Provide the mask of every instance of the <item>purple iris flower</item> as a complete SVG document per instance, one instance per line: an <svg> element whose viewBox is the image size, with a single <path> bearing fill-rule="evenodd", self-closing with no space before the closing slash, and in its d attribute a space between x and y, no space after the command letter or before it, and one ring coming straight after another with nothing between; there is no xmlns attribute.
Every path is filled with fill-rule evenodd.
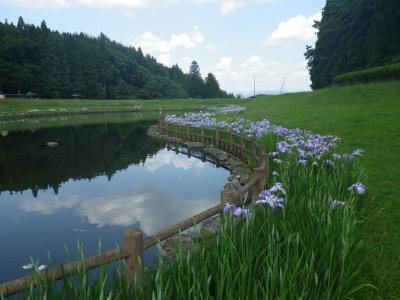
<svg viewBox="0 0 400 300"><path fill-rule="evenodd" d="M282 186L282 183L276 182L273 187L269 189L270 192L275 193L279 191L282 192L285 196L286 194L286 192Z"/></svg>
<svg viewBox="0 0 400 300"><path fill-rule="evenodd" d="M276 196L269 191L268 190L262 191L259 196L259 198L256 202L257 205L269 205L272 209L274 211L278 209L283 208L285 205L285 200Z"/></svg>
<svg viewBox="0 0 400 300"><path fill-rule="evenodd" d="M235 209L236 206L232 204L226 203L223 209L223 212L226 213L234 209Z"/></svg>
<svg viewBox="0 0 400 300"><path fill-rule="evenodd" d="M361 195L365 193L366 191L366 186L361 183L362 182L358 182L352 185L348 188L348 191L356 191L358 195Z"/></svg>
<svg viewBox="0 0 400 300"><path fill-rule="evenodd" d="M335 211L336 207L345 205L345 202L336 200L335 200L331 202L330 207L333 211L334 209Z"/></svg>
<svg viewBox="0 0 400 300"><path fill-rule="evenodd" d="M299 159L301 160L298 160L298 164L300 164L304 166L307 164L307 160L303 159Z"/></svg>
<svg viewBox="0 0 400 300"><path fill-rule="evenodd" d="M244 218L251 220L252 218L252 212L251 210L246 208L242 208L242 207L243 206L226 203L224 209L223 208L224 213L229 213L227 212L233 211L233 216L238 217L242 216L242 214Z"/></svg>
<svg viewBox="0 0 400 300"><path fill-rule="evenodd" d="M238 217L242 215L243 211L242 207L239 206L235 208L233 214L235 217Z"/></svg>
<svg viewBox="0 0 400 300"><path fill-rule="evenodd" d="M339 160L341 157L341 155L336 153L335 154L334 152L333 157L335 160Z"/></svg>
<svg viewBox="0 0 400 300"><path fill-rule="evenodd" d="M360 149L355 149L357 150L354 150L352 154L350 155L354 157L358 156L362 156L364 154L364 150Z"/></svg>
<svg viewBox="0 0 400 300"><path fill-rule="evenodd" d="M249 209L243 209L242 211L244 218L247 218L245 219L251 220L252 218L252 211Z"/></svg>
<svg viewBox="0 0 400 300"><path fill-rule="evenodd" d="M254 122L246 119L229 117L224 121L217 121L217 114L234 114L245 110L245 107L235 106L225 106L227 107L214 108L213 112L186 113L180 116L172 115L165 117L165 121L169 123L185 126L215 128L219 128L242 134L248 137L254 137L258 139L269 134L279 137L279 142L276 143L276 152L270 153L273 158L275 163L280 164L284 161L278 158L281 153L291 153L294 148L298 154L298 163L304 165L309 161L314 162L313 165L318 165L318 161L322 160L328 155L332 155L332 160L347 160L351 161L362 155L364 151L358 148L350 154L345 154L341 155L333 152L337 147L337 142L339 138L329 135L325 136L313 133L309 131L300 129L289 129L272 124L266 119ZM327 158L324 163L333 167L333 162ZM356 191L360 191L359 187Z"/></svg>

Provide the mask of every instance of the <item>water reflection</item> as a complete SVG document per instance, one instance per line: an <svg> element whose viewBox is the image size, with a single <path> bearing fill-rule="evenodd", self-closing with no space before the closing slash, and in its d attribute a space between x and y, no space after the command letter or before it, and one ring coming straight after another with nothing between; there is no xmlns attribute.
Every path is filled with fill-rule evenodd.
<svg viewBox="0 0 400 300"><path fill-rule="evenodd" d="M94 225L98 228L109 225L110 226L114 225L127 227L135 224L143 230L145 234L150 235L164 228L210 207L214 205L217 201L216 197L190 198L183 197L177 193L170 193L152 188L146 191L140 193L128 195L116 195L112 197L102 197L100 196L89 199L83 199L79 195L45 196L38 199L27 199L19 201L18 207L25 212L36 213L43 215L50 215L66 209L73 209L75 213L86 220L90 224ZM161 206L162 208L162 214L158 213Z"/></svg>
<svg viewBox="0 0 400 300"><path fill-rule="evenodd" d="M6 137L0 139L0 191L20 192L30 188L36 198L39 189L52 188L57 195L60 185L70 179L91 179L104 174L110 179L116 171L127 167L131 164L138 164L145 161L147 155L156 153L162 146L146 135L146 130L153 121L141 121L132 123L118 124L101 124L81 126L73 126L38 130L33 132L28 130L16 132L12 132ZM45 145L50 141L58 142L58 146L53 148Z"/></svg>
<svg viewBox="0 0 400 300"><path fill-rule="evenodd" d="M165 149L162 145L147 136L146 131L152 121L141 121L132 123L114 124L104 124L41 129L34 131L9 132L8 136L0 138L0 242L0 282L30 273L21 267L28 262L30 257L40 260L40 264L47 264L47 254L49 250L55 263L72 259L65 256L64 244L70 249L76 249L77 238L85 245L86 255L94 255L97 251L98 240L102 241L104 249L110 249L121 243L123 230L127 228L141 228L145 235L149 235L202 211L218 203L221 189L228 175L227 171L212 164ZM155 249L145 253L144 263L157 261ZM56 147L45 146L48 141L54 141L60 144Z"/></svg>
<svg viewBox="0 0 400 300"><path fill-rule="evenodd" d="M174 153L170 151L164 151L159 152L157 156L148 158L144 166L150 172L154 172L163 167L168 166L172 166L178 169L188 170L190 169L198 171L204 167L204 164L198 159L191 157L190 158L183 156L178 156Z"/></svg>

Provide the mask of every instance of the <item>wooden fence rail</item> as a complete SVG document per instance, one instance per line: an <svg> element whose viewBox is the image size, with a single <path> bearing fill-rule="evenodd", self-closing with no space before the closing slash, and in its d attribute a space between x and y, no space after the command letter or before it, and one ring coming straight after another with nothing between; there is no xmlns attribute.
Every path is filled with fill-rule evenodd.
<svg viewBox="0 0 400 300"><path fill-rule="evenodd" d="M265 185L268 172L268 159L263 146L261 146L255 141L233 132L224 132L217 129L213 130L205 128L193 128L181 126L174 126L173 128L159 120L159 132L170 136L183 138L187 140L201 142L215 145L224 150L245 159L252 157L256 163L253 167L253 177L243 186L238 191L227 189L221 190L221 195L220 204L204 211L178 223L153 235L143 238L143 232L139 229L126 230L124 233L122 249L116 248L94 256L88 257L81 261L76 261L64 264L59 267L50 269L37 274L20 278L0 284L0 295L7 297L21 292L27 289L31 286L35 287L36 279L50 279L59 280L64 277L73 275L82 269L88 270L96 268L122 259L126 259L126 274L129 278L142 277L142 268L143 254L145 250L173 236L222 212L222 209L225 203L230 203L239 204L243 196L248 192L258 193Z"/></svg>
<svg viewBox="0 0 400 300"><path fill-rule="evenodd" d="M166 135L187 140L189 141L200 142L207 144L212 144L219 148L235 155L245 160L250 158L255 161L255 166L261 167L262 162L267 161L267 156L265 152L265 146L259 144L254 140L241 134L231 131L221 131L219 128L211 129L203 127L199 127L193 128L189 126L184 126L173 124L169 124L160 119L158 125L159 132Z"/></svg>

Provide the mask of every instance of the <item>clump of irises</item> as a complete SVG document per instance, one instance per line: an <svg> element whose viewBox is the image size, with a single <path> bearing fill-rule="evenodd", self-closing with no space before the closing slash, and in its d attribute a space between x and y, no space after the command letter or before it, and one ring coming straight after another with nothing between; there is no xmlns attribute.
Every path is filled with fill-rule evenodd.
<svg viewBox="0 0 400 300"><path fill-rule="evenodd" d="M246 109L247 108L236 105L228 105L230 106L218 107L214 109L219 113L229 114L236 113L244 112Z"/></svg>
<svg viewBox="0 0 400 300"><path fill-rule="evenodd" d="M339 138L332 135L321 135L313 133L307 130L297 129L288 129L281 126L274 125L266 119L253 122L247 119L241 118L232 118L222 121L217 120L216 115L219 113L230 114L241 112L245 108L238 106L219 107L215 112L209 112L187 113L181 116L171 115L165 118L166 122L183 126L217 128L227 130L253 138L260 139L267 135L274 135L280 139L276 144L276 151L269 153L274 159L274 163L281 164L283 156L290 154L296 154L298 165L306 167L308 165L317 166L321 164L331 168L335 168L335 161L342 160L349 161L354 160L363 155L364 151L359 148L351 153L339 154L335 152Z"/></svg>
<svg viewBox="0 0 400 300"><path fill-rule="evenodd" d="M246 109L239 106L216 107L215 112L186 113L181 116L170 115L165 118L166 122L183 126L215 128L227 130L253 138L260 139L265 136L270 135L278 137L275 148L276 150L269 153L272 160L276 165L280 165L284 163L289 155L294 156L299 166L306 167L308 166L313 167L323 166L327 168L334 169L339 161L345 162L354 161L364 154L363 150L357 149L350 153L339 154L335 152L338 146L339 137L331 135L323 135L312 133L311 131L299 129L290 129L275 125L265 119L253 122L247 119L227 117L227 120L221 121L216 119L217 114L233 114L241 112ZM268 206L274 211L284 208L286 192L283 188L281 183L277 182L269 189L265 190L260 193L255 203L261 206ZM225 213L231 212L234 217L239 217L243 216L248 219L251 219L251 210L240 205L228 204L223 208ZM359 181L348 187L348 191L362 196L366 191L366 187ZM335 200L330 203L330 207L333 211L338 207L345 205L343 201ZM279 176L278 172L274 171L273 176Z"/></svg>
<svg viewBox="0 0 400 300"><path fill-rule="evenodd" d="M224 213L233 213L231 214L235 217L239 217L243 216L245 219L249 219L249 221L252 217L252 213L251 209L247 208L246 208L242 205L238 205L226 203L223 209Z"/></svg>
<svg viewBox="0 0 400 300"><path fill-rule="evenodd" d="M273 211L284 208L285 204L285 199L282 197L286 195L286 192L281 183L277 182L269 189L263 191L258 195L258 200L255 201L256 205L264 206L265 205L269 206ZM241 205L232 204L226 203L223 209L224 213L231 213L235 217L239 217L243 216L246 219L252 219L252 212L250 208L245 208Z"/></svg>

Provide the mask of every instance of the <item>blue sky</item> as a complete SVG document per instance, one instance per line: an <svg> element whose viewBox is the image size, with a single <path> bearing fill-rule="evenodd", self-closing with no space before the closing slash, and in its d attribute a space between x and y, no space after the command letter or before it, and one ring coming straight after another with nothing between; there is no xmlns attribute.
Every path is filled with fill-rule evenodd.
<svg viewBox="0 0 400 300"><path fill-rule="evenodd" d="M322 0L101 0L0 0L0 19L15 23L20 15L28 23L40 24L43 19L51 29L66 32L83 32L96 36L102 32L112 39L127 45L141 46L144 52L152 55L167 66L176 63L187 73L191 61L195 60L199 63L203 77L210 71L215 74L222 88L230 92L247 94L253 90L253 76L256 76L256 92L279 91L284 78L286 78L285 91L308 90L310 82L303 55L306 45L312 45L315 41L315 32L311 26L314 19L318 19L326 1Z"/></svg>

